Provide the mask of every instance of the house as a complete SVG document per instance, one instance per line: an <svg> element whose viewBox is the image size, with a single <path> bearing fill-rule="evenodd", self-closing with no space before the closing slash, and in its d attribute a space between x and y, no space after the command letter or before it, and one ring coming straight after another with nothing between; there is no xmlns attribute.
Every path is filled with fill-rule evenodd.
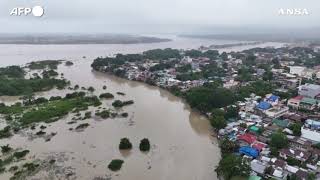
<svg viewBox="0 0 320 180"><path fill-rule="evenodd" d="M271 108L271 104L267 102L263 101L261 101L257 106L257 108L263 111L267 110Z"/></svg>
<svg viewBox="0 0 320 180"><path fill-rule="evenodd" d="M259 155L259 151L255 149L250 147L251 146L244 146L239 149L239 153L242 154L255 158L257 158Z"/></svg>
<svg viewBox="0 0 320 180"><path fill-rule="evenodd" d="M288 127L289 123L289 121L287 120L275 119L274 118L272 122L274 122L272 123L278 126L279 127L284 128Z"/></svg>
<svg viewBox="0 0 320 180"><path fill-rule="evenodd" d="M297 76L302 76L306 68L301 66L292 66L288 67L290 68L290 74L299 75Z"/></svg>
<svg viewBox="0 0 320 180"><path fill-rule="evenodd" d="M291 148L284 148L279 151L279 156L285 159L288 159L286 158L290 157L294 159L304 162L311 156L311 153L307 152L304 152L300 150Z"/></svg>
<svg viewBox="0 0 320 180"><path fill-rule="evenodd" d="M308 117L304 115L294 114L287 114L282 117L285 119L287 119L292 122L299 123L304 123L304 122L307 118Z"/></svg>
<svg viewBox="0 0 320 180"><path fill-rule="evenodd" d="M232 79L230 79L230 80L224 83L223 86L225 88L229 89L238 85L239 83L239 82Z"/></svg>
<svg viewBox="0 0 320 180"><path fill-rule="evenodd" d="M307 151L311 151L312 149L312 141L309 140L305 138L299 137L296 137L292 138L288 138L289 140L289 144L291 148L297 149L305 152Z"/></svg>
<svg viewBox="0 0 320 180"><path fill-rule="evenodd" d="M303 96L296 96L296 97L289 99L287 103L288 106L294 109L298 109L299 108L300 102L303 98Z"/></svg>
<svg viewBox="0 0 320 180"><path fill-rule="evenodd" d="M250 164L251 170L255 171L256 173L261 174L263 175L267 167L267 163L262 162L256 159L255 159L251 161Z"/></svg>
<svg viewBox="0 0 320 180"><path fill-rule="evenodd" d="M257 137L253 135L248 133L244 133L246 134L239 135L237 138L237 140L241 143L243 142L249 145L255 142L257 138L255 138Z"/></svg>
<svg viewBox="0 0 320 180"><path fill-rule="evenodd" d="M268 102L269 103L273 106L277 105L279 101L280 97L272 94L268 94L267 96L266 94L266 97L264 101Z"/></svg>
<svg viewBox="0 0 320 180"><path fill-rule="evenodd" d="M320 85L310 84L305 84L298 87L299 91L298 89L298 94L305 97L314 98L318 95L320 94Z"/></svg>
<svg viewBox="0 0 320 180"><path fill-rule="evenodd" d="M285 168L287 164L286 161L285 161L281 159L276 158L272 158L271 161L272 168L273 166L274 168L284 170L284 168Z"/></svg>
<svg viewBox="0 0 320 180"><path fill-rule="evenodd" d="M286 179L286 175L282 169L274 168L272 166L270 173L271 177L278 179Z"/></svg>
<svg viewBox="0 0 320 180"><path fill-rule="evenodd" d="M295 174L300 180L307 180L308 176L309 173L305 170L303 170L299 169Z"/></svg>
<svg viewBox="0 0 320 180"><path fill-rule="evenodd" d="M304 125L301 129L301 137L311 140L311 141L320 142L320 122L315 120L307 119Z"/></svg>
<svg viewBox="0 0 320 180"><path fill-rule="evenodd" d="M256 143L255 141L252 145L252 148L254 148L258 150L260 152L268 145L261 142L256 141Z"/></svg>
<svg viewBox="0 0 320 180"><path fill-rule="evenodd" d="M300 87L301 79L295 78L297 79L285 79L283 82L283 86L284 84L286 88L293 89L297 88L299 85Z"/></svg>
<svg viewBox="0 0 320 180"><path fill-rule="evenodd" d="M278 118L288 113L289 112L289 108L286 106L276 106L272 108L265 111L265 113L268 117L273 118Z"/></svg>
<svg viewBox="0 0 320 180"><path fill-rule="evenodd" d="M299 104L299 108L309 110L313 110L317 107L318 103L319 102L315 99L306 97L303 97L300 102Z"/></svg>

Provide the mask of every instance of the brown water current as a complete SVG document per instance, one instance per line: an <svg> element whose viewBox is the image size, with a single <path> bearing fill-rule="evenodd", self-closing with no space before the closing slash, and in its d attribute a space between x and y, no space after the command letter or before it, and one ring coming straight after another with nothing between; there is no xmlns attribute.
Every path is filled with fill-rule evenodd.
<svg viewBox="0 0 320 180"><path fill-rule="evenodd" d="M0 45L0 66L13 65L17 64L21 65L31 61L50 59L65 59L72 60L75 64L69 67L60 64L58 71L64 73L64 77L71 81L71 87L77 84L81 87L93 86L96 90L93 94L98 95L103 92L109 92L115 95L115 99L126 100L134 100L135 104L122 108L119 112L129 112L128 118L118 118L102 120L96 118L92 118L72 124L66 124L72 119L73 115L69 115L59 121L48 124L45 130L48 134L52 132L58 133L51 140L46 142L44 138L34 138L34 133L40 130L38 125L35 130L24 130L10 138L0 140L0 146L8 144L14 148L30 149L30 154L27 155L27 162L35 159L46 160L55 159L57 163L52 167L45 168L29 179L73 179L88 180L100 177L106 179L129 180L210 180L217 179L214 169L220 158L220 151L217 144L217 140L213 137L210 125L207 119L191 109L182 99L174 96L168 92L157 87L150 86L143 83L126 80L102 73L92 71L90 65L93 59L98 56L104 56L119 53L138 53L149 49L170 47L175 48L196 48L201 45L224 44L224 41L208 41L192 39L178 39L171 42L133 45L4 45ZM121 170L117 172L111 172L107 167L109 162L115 158L125 160ZM119 152L118 145L122 137L128 137L133 144L133 150ZM73 90L52 90L38 93L35 95L47 97L59 95L63 96ZM139 141L144 138L149 138L152 147L149 153L143 153L139 151ZM73 128L82 123L90 123L89 127L80 132L70 131L69 128ZM18 97L0 97L0 101L10 104L18 100ZM103 107L110 108L113 100L103 100ZM0 175L0 180L9 179L12 175L6 172ZM4 120L0 119L1 128L5 126ZM115 93L120 91L127 95L122 96ZM108 86L106 90L101 89L104 85ZM90 108L93 114L96 109Z"/></svg>

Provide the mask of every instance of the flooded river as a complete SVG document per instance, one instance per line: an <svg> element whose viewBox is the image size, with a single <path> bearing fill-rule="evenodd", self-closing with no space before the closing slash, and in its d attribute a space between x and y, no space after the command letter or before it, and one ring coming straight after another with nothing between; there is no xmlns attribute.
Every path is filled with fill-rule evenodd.
<svg viewBox="0 0 320 180"><path fill-rule="evenodd" d="M212 137L210 126L206 118L195 112L181 99L172 95L164 90L138 82L129 81L101 73L92 71L90 67L93 58L118 53L128 53L141 52L148 49L172 47L177 48L195 48L201 45L209 45L217 42L198 40L192 40L179 40L171 42L150 44L126 45L0 45L0 62L1 66L17 64L24 64L31 61L49 59L65 59L72 60L75 64L69 67L63 65L59 66L59 72L64 73L64 77L71 81L72 86L76 84L86 87L92 86L97 90L93 93L97 95L106 91L114 94L116 99L125 100L134 100L134 104L123 108L121 111L130 113L128 117L102 120L92 119L85 120L72 125L65 123L71 120L72 116L68 116L56 122L52 123L44 130L48 133L56 131L57 135L47 142L42 138L30 139L31 130L27 130L8 139L1 139L0 145L10 144L14 148L30 149L27 159L46 159L50 157L57 159L57 165L61 166L60 170L55 169L38 172L34 179L65 179L65 174L72 173L71 179L80 179L86 180L98 177L126 180L208 180L217 179L214 169L220 158L220 153L216 139ZM133 144L133 149L129 152L120 152L117 147L122 137L128 137ZM124 159L122 170L114 173L107 168L108 164L113 159ZM152 145L151 152L142 154L139 149L139 141L144 138L148 138ZM38 93L37 96L49 97L53 95L63 95L71 90L52 90L47 92ZM74 128L80 123L90 123L89 127L82 132L69 131L69 128ZM8 103L16 101L17 97L1 97L0 100ZM107 100L102 102L104 107L111 107L112 100ZM0 179L6 179L10 177L9 173L0 174ZM125 96L116 95L118 91L125 92ZM107 90L102 90L103 85L107 85Z"/></svg>

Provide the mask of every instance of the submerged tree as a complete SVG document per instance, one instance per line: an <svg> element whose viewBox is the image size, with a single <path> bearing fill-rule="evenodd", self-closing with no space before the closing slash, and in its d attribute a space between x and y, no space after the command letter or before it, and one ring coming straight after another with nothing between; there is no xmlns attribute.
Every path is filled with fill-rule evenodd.
<svg viewBox="0 0 320 180"><path fill-rule="evenodd" d="M150 149L150 143L148 139L146 138L145 138L141 140L139 147L141 151L149 151Z"/></svg>
<svg viewBox="0 0 320 180"><path fill-rule="evenodd" d="M122 138L119 145L119 149L121 150L125 150L132 149L132 145L128 138Z"/></svg>

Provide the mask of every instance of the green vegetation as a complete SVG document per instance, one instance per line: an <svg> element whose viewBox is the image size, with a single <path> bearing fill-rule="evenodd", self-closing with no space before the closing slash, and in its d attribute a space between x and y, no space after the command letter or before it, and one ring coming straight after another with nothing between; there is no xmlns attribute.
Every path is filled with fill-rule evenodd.
<svg viewBox="0 0 320 180"><path fill-rule="evenodd" d="M12 134L10 130L11 130L11 127L9 126L4 127L1 131L0 129L0 139L4 138L8 138L8 137L12 136Z"/></svg>
<svg viewBox="0 0 320 180"><path fill-rule="evenodd" d="M87 90L90 92L94 92L95 91L94 87L90 86Z"/></svg>
<svg viewBox="0 0 320 180"><path fill-rule="evenodd" d="M150 143L148 139L147 138L143 138L145 139L142 139L140 143L139 148L141 151L149 151L150 149Z"/></svg>
<svg viewBox="0 0 320 180"><path fill-rule="evenodd" d="M107 86L105 84L103 87L103 90L107 89Z"/></svg>
<svg viewBox="0 0 320 180"><path fill-rule="evenodd" d="M36 135L41 136L47 133L41 130L37 132L36 131Z"/></svg>
<svg viewBox="0 0 320 180"><path fill-rule="evenodd" d="M99 98L95 96L85 96L85 92L76 92L68 94L63 98L50 98L50 101L38 98L38 100L32 100L24 105L17 103L13 105L9 106L3 105L5 104L0 104L0 113L14 117L14 118L7 122L13 125L12 129L16 128L25 127L30 124L42 122L48 123L53 122L61 118L66 115L70 112L77 112L85 110L90 106L97 106L101 105ZM0 138L4 138L9 137L12 135L10 126L8 126L1 130L0 131ZM84 118L91 118L91 112L86 112Z"/></svg>
<svg viewBox="0 0 320 180"><path fill-rule="evenodd" d="M75 109L87 109L89 105L90 106L99 106L101 103L97 97L95 96L90 97L66 98L68 97L67 95L64 99L55 101L50 101L50 102L43 105L34 110L31 110L23 114L21 120L20 120L23 125L27 125L36 122L44 122L48 123L53 122L68 114L70 112Z"/></svg>
<svg viewBox="0 0 320 180"><path fill-rule="evenodd" d="M239 147L238 146L235 142L231 141L227 138L222 139L219 143L219 146L222 154L226 154L235 152Z"/></svg>
<svg viewBox="0 0 320 180"><path fill-rule="evenodd" d="M111 99L114 98L114 95L110 93L103 93L99 95L99 98Z"/></svg>
<svg viewBox="0 0 320 180"><path fill-rule="evenodd" d="M298 160L290 157L287 157L286 162L289 164L287 165L296 166L301 166L301 161Z"/></svg>
<svg viewBox="0 0 320 180"><path fill-rule="evenodd" d="M18 159L25 157L30 151L28 150L24 150L22 151L18 151L13 153L13 157L17 158Z"/></svg>
<svg viewBox="0 0 320 180"><path fill-rule="evenodd" d="M132 145L128 138L122 138L119 145L119 149L121 150L125 150L132 149Z"/></svg>
<svg viewBox="0 0 320 180"><path fill-rule="evenodd" d="M270 146L275 148L278 149L284 148L288 146L288 140L286 136L286 135L281 132L275 132L277 133L273 133L271 136Z"/></svg>
<svg viewBox="0 0 320 180"><path fill-rule="evenodd" d="M197 87L199 88L194 88L190 90L186 93L186 98L187 102L191 105L191 107L195 108L201 111L202 112L210 112L212 109L217 108L224 107L233 103L236 99L233 92L227 89L218 87Z"/></svg>
<svg viewBox="0 0 320 180"><path fill-rule="evenodd" d="M58 73L53 70L43 71L43 73L44 79L42 79L37 76L33 79L25 79L24 77L25 73L24 69L18 66L8 66L10 67L0 68L0 96L5 95L13 96L18 95L22 95L31 94L35 92L47 90L51 89L55 87L59 88L60 89L64 88L68 83L66 80L62 79L52 79L49 77L58 75ZM28 66L33 66L34 63L32 63Z"/></svg>
<svg viewBox="0 0 320 180"><path fill-rule="evenodd" d="M164 49L156 49L150 50L143 52L144 58L148 59L159 60L166 60L171 58L175 58L180 59L181 57L179 50L168 48Z"/></svg>
<svg viewBox="0 0 320 180"><path fill-rule="evenodd" d="M89 111L87 112L85 112L83 119L83 120L91 118L92 113Z"/></svg>
<svg viewBox="0 0 320 180"><path fill-rule="evenodd" d="M7 95L12 96L29 94L40 91L44 91L49 90L55 87L59 89L61 89L65 87L69 83L64 79L14 79L5 79L0 77L0 96Z"/></svg>
<svg viewBox="0 0 320 180"><path fill-rule="evenodd" d="M115 159L113 160L109 163L108 168L112 171L117 171L121 169L122 165L124 162L124 161L119 159Z"/></svg>
<svg viewBox="0 0 320 180"><path fill-rule="evenodd" d="M88 127L90 125L87 123L82 123L84 124L80 124L74 129L78 130L82 130Z"/></svg>
<svg viewBox="0 0 320 180"><path fill-rule="evenodd" d="M13 175L10 179L11 180L15 180L26 179L26 177L32 175L30 174L34 174L37 170L39 170L40 165L33 162L29 162L24 164L23 164L20 170L16 169L15 170L14 174Z"/></svg>
<svg viewBox="0 0 320 180"><path fill-rule="evenodd" d="M60 75L58 74L59 73L51 69L49 70L44 70L42 73L43 78L48 78Z"/></svg>
<svg viewBox="0 0 320 180"><path fill-rule="evenodd" d="M301 129L302 125L299 123L294 123L290 125L289 128L291 130L292 130L294 136L301 136Z"/></svg>
<svg viewBox="0 0 320 180"><path fill-rule="evenodd" d="M219 176L223 177L225 180L229 180L236 176L244 177L248 177L250 173L250 166L243 160L241 156L237 156L233 154L226 154L228 155L224 155L220 161L218 166L215 170Z"/></svg>
<svg viewBox="0 0 320 180"><path fill-rule="evenodd" d="M66 61L65 64L67 66L72 66L74 63L70 61Z"/></svg>
<svg viewBox="0 0 320 180"><path fill-rule="evenodd" d="M274 89L274 84L273 86L270 82L262 81L259 80L254 82L249 84L250 85L240 87L240 88L235 91L237 99L239 100L243 100L244 98L249 97L251 93L254 93L260 96L263 96L267 94L272 92Z"/></svg>
<svg viewBox="0 0 320 180"><path fill-rule="evenodd" d="M125 112L120 114L122 115L120 116L124 117L128 117L128 113Z"/></svg>
<svg viewBox="0 0 320 180"><path fill-rule="evenodd" d="M57 66L62 63L62 61L56 60L46 60L42 61L38 61L32 62L27 65L27 67L33 70L36 69L57 69Z"/></svg>
<svg viewBox="0 0 320 180"><path fill-rule="evenodd" d="M118 95L122 95L122 96L126 94L122 92L117 92Z"/></svg>
<svg viewBox="0 0 320 180"><path fill-rule="evenodd" d="M110 111L108 110L104 110L100 112L96 112L95 115L100 117L104 119L106 119L110 117Z"/></svg>
<svg viewBox="0 0 320 180"><path fill-rule="evenodd" d="M225 120L226 119L222 116L221 116L217 115L219 116L214 116L210 118L210 122L213 127L218 130L222 129L222 128L226 127L227 123Z"/></svg>
<svg viewBox="0 0 320 180"><path fill-rule="evenodd" d="M121 107L132 104L135 102L133 100L125 101L115 100L112 104L112 106L117 107Z"/></svg>
<svg viewBox="0 0 320 180"><path fill-rule="evenodd" d="M9 152L13 149L8 145L10 144L8 144L4 146L1 146L1 152L4 154Z"/></svg>
<svg viewBox="0 0 320 180"><path fill-rule="evenodd" d="M6 67L0 68L0 77L5 78L24 78L25 73L24 69L19 66L10 66Z"/></svg>

